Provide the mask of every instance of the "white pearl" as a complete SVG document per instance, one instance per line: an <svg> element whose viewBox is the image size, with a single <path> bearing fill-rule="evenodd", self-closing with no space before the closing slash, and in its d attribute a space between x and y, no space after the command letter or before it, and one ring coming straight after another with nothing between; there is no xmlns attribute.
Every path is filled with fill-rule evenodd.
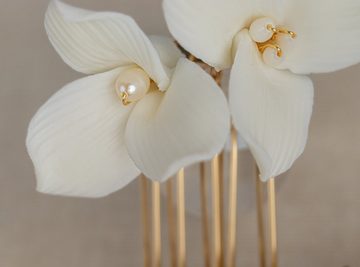
<svg viewBox="0 0 360 267"><path fill-rule="evenodd" d="M263 59L266 64L272 66L272 67L276 67L282 63L284 59L283 55L282 57L278 56L277 51L278 50L268 47L270 48L266 48L263 53Z"/></svg>
<svg viewBox="0 0 360 267"><path fill-rule="evenodd" d="M123 94L127 94L127 102L134 102L139 100L145 96L148 91L150 87L150 79L148 75L141 69L137 67L122 71L116 81L115 86L116 92L121 99Z"/></svg>
<svg viewBox="0 0 360 267"><path fill-rule="evenodd" d="M254 41L260 43L268 41L273 35L273 32L266 27L270 25L274 27L275 23L272 19L267 17L263 17L256 20L251 24L249 31L250 35L253 40Z"/></svg>

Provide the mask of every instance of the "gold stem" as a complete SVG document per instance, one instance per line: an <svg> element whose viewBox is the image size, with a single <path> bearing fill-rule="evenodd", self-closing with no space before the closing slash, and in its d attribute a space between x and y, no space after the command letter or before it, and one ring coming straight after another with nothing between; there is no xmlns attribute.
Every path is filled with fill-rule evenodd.
<svg viewBox="0 0 360 267"><path fill-rule="evenodd" d="M213 228L214 248L213 252L214 256L214 267L223 267L223 254L221 240L222 240L221 231L221 212L220 189L220 167L219 156L217 155L211 160L211 169L212 175L211 173L212 183L212 195L213 217Z"/></svg>
<svg viewBox="0 0 360 267"><path fill-rule="evenodd" d="M269 212L270 234L271 257L271 267L277 267L278 265L277 252L278 254L277 241L277 235L276 214L276 199L275 184L275 180L276 179L272 178L268 181L268 194Z"/></svg>
<svg viewBox="0 0 360 267"><path fill-rule="evenodd" d="M266 248L265 239L264 220L263 199L263 194L262 183L260 179L260 175L259 170L257 166L255 166L256 170L256 194L257 216L258 238L259 257L259 261L260 267L266 267Z"/></svg>
<svg viewBox="0 0 360 267"><path fill-rule="evenodd" d="M170 258L171 266L173 267L177 267L176 248L176 224L174 211L173 190L173 179L169 179L166 184L167 198L167 208L168 228L169 243L170 251Z"/></svg>
<svg viewBox="0 0 360 267"><path fill-rule="evenodd" d="M207 198L208 200L207 193L207 185L205 173L205 162L201 162L200 165L200 194L201 210L202 232L203 243L204 261L204 266L207 267L211 267L210 252L210 247L209 228L208 213Z"/></svg>
<svg viewBox="0 0 360 267"><path fill-rule="evenodd" d="M236 234L237 212L237 179L238 163L237 165L238 157L237 134L235 129L233 129L231 135L231 147L230 170L229 193L229 199L228 222L228 231L227 264L228 267L235 267L236 263Z"/></svg>
<svg viewBox="0 0 360 267"><path fill-rule="evenodd" d="M184 169L182 169L178 172L177 177L177 206L178 204L177 212L178 226L177 224L178 230L178 267L185 267L186 265L186 243L185 212L185 178Z"/></svg>
<svg viewBox="0 0 360 267"><path fill-rule="evenodd" d="M161 213L160 208L161 210L160 201L160 183L153 180L152 185L152 203L153 207L152 213L153 225L153 263L152 267L160 267L161 265Z"/></svg>
<svg viewBox="0 0 360 267"><path fill-rule="evenodd" d="M150 267L151 265L151 240L150 231L151 233L150 226L149 218L148 195L148 182L146 177L142 175L141 174L140 181L141 199L142 215L143 237L144 260L144 267Z"/></svg>

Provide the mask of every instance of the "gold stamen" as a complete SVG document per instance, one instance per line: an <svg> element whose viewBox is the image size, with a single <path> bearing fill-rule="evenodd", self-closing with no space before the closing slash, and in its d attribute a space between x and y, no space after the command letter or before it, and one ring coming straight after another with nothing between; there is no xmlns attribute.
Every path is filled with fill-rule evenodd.
<svg viewBox="0 0 360 267"><path fill-rule="evenodd" d="M126 106L127 105L131 103L132 102L128 101L128 98L129 96L127 92L122 92L121 95L121 100L123 104L124 105Z"/></svg>
<svg viewBox="0 0 360 267"><path fill-rule="evenodd" d="M282 54L282 50L280 46L276 44L272 43L259 43L258 46L259 51L262 53L264 52L266 48L271 48L276 50L278 58L279 57L281 57L283 53Z"/></svg>
<svg viewBox="0 0 360 267"><path fill-rule="evenodd" d="M283 34L290 35L290 37L294 39L297 36L295 32L288 30L285 28L279 27L275 27L270 24L268 24L267 27L268 30L273 32L275 34Z"/></svg>

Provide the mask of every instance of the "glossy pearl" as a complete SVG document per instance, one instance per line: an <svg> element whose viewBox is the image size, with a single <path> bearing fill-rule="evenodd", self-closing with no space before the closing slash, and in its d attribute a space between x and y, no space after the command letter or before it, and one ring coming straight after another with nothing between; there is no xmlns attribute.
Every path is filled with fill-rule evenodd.
<svg viewBox="0 0 360 267"><path fill-rule="evenodd" d="M278 56L277 51L276 49L270 48L266 48L263 53L262 58L263 56L263 61L268 65L274 67L276 67L280 65L283 61L284 60L284 56Z"/></svg>
<svg viewBox="0 0 360 267"><path fill-rule="evenodd" d="M252 23L250 27L249 32L250 35L254 42L261 43L268 41L273 35L273 32L266 27L269 25L273 26L275 25L274 21L271 18L265 17L256 20Z"/></svg>
<svg viewBox="0 0 360 267"><path fill-rule="evenodd" d="M125 101L130 103L135 102L139 100L144 97L149 90L150 86L150 79L148 75L141 69L137 67L135 67L121 72L115 84L115 88L116 92L120 99L123 99L125 93L127 97Z"/></svg>

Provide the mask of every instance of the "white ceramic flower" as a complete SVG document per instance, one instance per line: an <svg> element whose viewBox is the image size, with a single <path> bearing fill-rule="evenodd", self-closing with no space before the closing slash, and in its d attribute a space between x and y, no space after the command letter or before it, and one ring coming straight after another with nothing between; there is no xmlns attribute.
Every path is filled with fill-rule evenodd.
<svg viewBox="0 0 360 267"><path fill-rule="evenodd" d="M164 0L163 6L167 23L171 32L184 48L197 57L220 70L232 67L230 80L229 97L230 107L235 127L248 144L259 166L262 179L265 180L278 175L289 169L293 163L302 152L305 146L313 102L313 86L311 80L303 74L334 71L358 63L360 59L360 1L356 0L256 0Z"/></svg>
<svg viewBox="0 0 360 267"><path fill-rule="evenodd" d="M182 58L171 40L163 37L148 38L131 18L122 14L107 12L96 12L75 8L58 1L52 1L47 9L45 24L50 41L64 61L75 70L92 75L73 82L67 85L50 98L40 109L30 123L27 139L27 148L35 167L37 178L37 186L39 191L53 194L88 197L101 197L119 189L131 181L142 172L153 180L164 181L181 168L194 162L209 159L223 148L229 131L229 113L225 96L210 76L194 63Z"/></svg>

